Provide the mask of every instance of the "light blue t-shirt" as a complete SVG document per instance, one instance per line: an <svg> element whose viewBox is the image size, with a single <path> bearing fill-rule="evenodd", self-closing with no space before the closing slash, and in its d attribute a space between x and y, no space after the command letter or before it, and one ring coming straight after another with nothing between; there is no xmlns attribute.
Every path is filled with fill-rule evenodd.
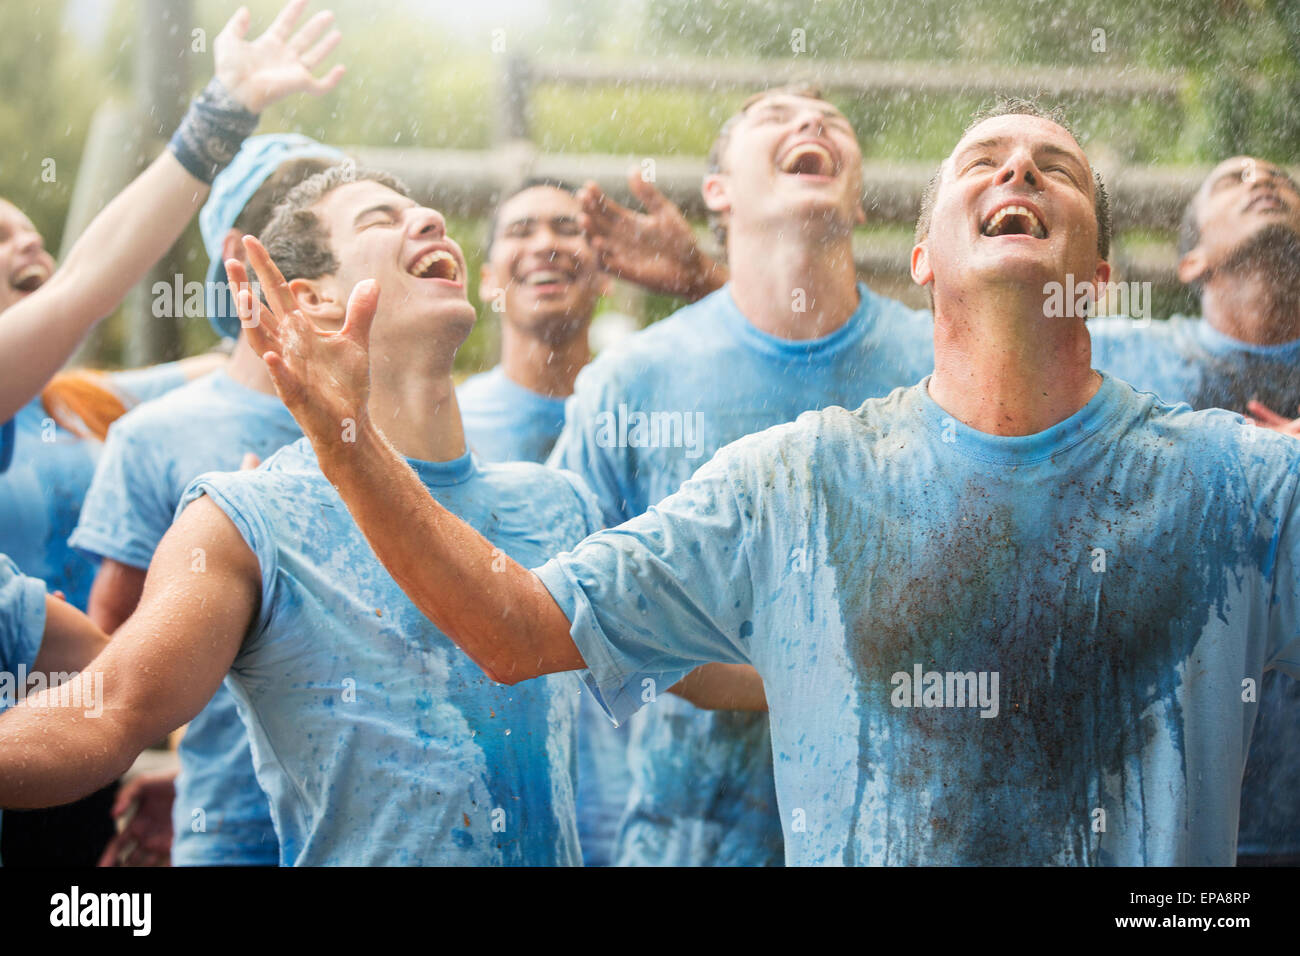
<svg viewBox="0 0 1300 956"><path fill-rule="evenodd" d="M492 462L523 461L544 462L563 428L565 400L542 396L509 380L500 366L466 380L456 391L468 443L478 460ZM585 866L608 866L612 859L616 834L627 803L630 781L626 763L626 728L616 728L588 692L579 706L577 754L578 772L577 809L578 829Z"/></svg>
<svg viewBox="0 0 1300 956"><path fill-rule="evenodd" d="M43 581L23 574L6 555L0 553L0 670L15 677L20 666L30 671L35 662L43 637L46 613L45 600L47 591ZM6 701L0 700L1 709Z"/></svg>
<svg viewBox="0 0 1300 956"><path fill-rule="evenodd" d="M1195 408L1221 407L1244 413L1248 399L1257 398L1280 414L1295 418L1300 400L1300 341L1268 346L1245 343L1220 332L1203 319L1175 317L1167 322L1139 322L1121 318L1100 319L1089 324L1093 342L1093 364L1142 389L1152 391L1168 402L1186 402ZM1239 850L1244 855L1300 855L1300 764L1292 744L1300 734L1300 689L1290 679L1269 673L1260 688L1260 708L1256 734L1243 785Z"/></svg>
<svg viewBox="0 0 1300 956"><path fill-rule="evenodd" d="M563 427L565 418L565 399L541 395L509 379L501 366L468 378L456 390L467 442L474 454L484 461L499 462L515 460L541 462L546 459Z"/></svg>
<svg viewBox="0 0 1300 956"><path fill-rule="evenodd" d="M7 553L27 573L43 579L49 591L62 591L68 603L85 612L98 561L71 547L67 541L77 523L101 447L99 441L84 438L59 426L46 412L39 397L22 408L15 418L15 449L12 467L0 477L0 551ZM107 374L107 380L129 407L159 396L185 383L185 373L177 362L155 367Z"/></svg>
<svg viewBox="0 0 1300 956"><path fill-rule="evenodd" d="M1087 323L1092 340L1092 365L1144 390L1152 391L1169 402L1186 402L1196 409L1221 408L1244 414L1248 400L1258 399L1286 418L1296 418L1300 401L1300 340L1273 346L1252 345L1223 334L1203 319L1176 316L1166 321L1134 320L1120 317L1096 319Z"/></svg>
<svg viewBox="0 0 1300 956"><path fill-rule="evenodd" d="M864 400L917 382L933 368L932 319L928 312L914 311L859 284L860 306L841 328L822 338L799 341L779 339L756 329L737 308L728 285L603 353L580 373L566 411L566 425L549 462L579 473L597 494L609 526L634 517L675 491L721 447L748 434L794 420L801 412L837 405L856 407ZM700 710L660 687L654 704L630 721L629 764L634 782L626 818L619 833L615 862L624 865L779 865L782 861L781 823L777 811L767 714ZM723 579L713 583L724 594L735 586Z"/></svg>
<svg viewBox="0 0 1300 956"><path fill-rule="evenodd" d="M228 677L251 735L257 777L270 798L285 865L577 865L580 859L574 804L573 724L580 691L574 675L556 675L507 686L495 684L412 604L374 555L337 493L322 474L306 438L280 451L258 471L201 476L186 493L186 502L206 493L230 518L260 562L262 602ZM478 465L469 453L448 463L409 462L433 497L493 542L503 554L528 566L578 543L599 521L597 503L573 476L534 464Z"/></svg>
<svg viewBox="0 0 1300 956"><path fill-rule="evenodd" d="M988 436L954 420L928 396L928 380L856 409L830 409L734 443L670 498L619 528L601 532L537 572L572 622L572 635L604 700L616 716L638 707L644 678L666 684L701 660L751 663L766 685L787 861L792 864L1015 865L1230 865L1234 862L1241 777L1256 711L1243 686L1275 666L1300 675L1300 443L1246 425L1234 414L1167 405L1108 376L1086 407L1048 430L1025 437Z"/></svg>
<svg viewBox="0 0 1300 956"><path fill-rule="evenodd" d="M138 568L147 568L159 542L170 527L184 491L193 479L208 471L237 470L245 453L251 452L264 459L302 434L291 414L277 398L239 385L224 371L214 372L130 412L112 426L71 542L76 548ZM281 857L266 797L256 781L246 732L228 688L224 684L203 711L190 723L179 748L180 771L173 808L173 865L274 865Z"/></svg>
<svg viewBox="0 0 1300 956"><path fill-rule="evenodd" d="M10 419L0 425L0 473L4 473L11 464L15 438L15 430L14 421Z"/></svg>

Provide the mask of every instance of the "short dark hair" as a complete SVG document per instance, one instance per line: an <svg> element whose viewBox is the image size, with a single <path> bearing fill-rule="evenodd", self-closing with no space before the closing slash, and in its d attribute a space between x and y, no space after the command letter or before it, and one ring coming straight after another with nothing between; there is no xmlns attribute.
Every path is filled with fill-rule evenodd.
<svg viewBox="0 0 1300 956"><path fill-rule="evenodd" d="M1002 97L989 106L977 111L959 139L964 138L974 127L987 120L1006 115L1027 115L1045 119L1062 127L1077 140L1079 138L1070 124L1062 107L1043 108L1036 100L1016 97ZM1108 259L1112 228L1109 197L1101 176L1094 170L1094 206L1098 229L1098 252L1102 259ZM946 161L945 157L930 179L923 194L914 239L915 244L922 242L929 234L934 205Z"/></svg>
<svg viewBox="0 0 1300 956"><path fill-rule="evenodd" d="M791 83L757 92L747 97L739 109L724 122L708 153L708 174L714 174L722 171L722 160L735 127L753 106L765 99L777 95L789 95L803 97L827 102L820 88L815 85L806 83ZM727 225L720 215L710 210L708 214L708 223L724 259L726 255Z"/></svg>
<svg viewBox="0 0 1300 956"><path fill-rule="evenodd" d="M277 207L297 185L335 164L338 160L319 157L299 157L280 164L257 189L235 219L232 227L242 235L259 235L269 223Z"/></svg>
<svg viewBox="0 0 1300 956"><path fill-rule="evenodd" d="M495 234L499 224L501 211L505 204L516 196L531 189L542 187L554 188L576 196L577 187L559 178L540 176L536 177L528 177L516 186L500 196L488 220L486 236L483 246L483 259L485 263L490 257L495 240Z"/></svg>
<svg viewBox="0 0 1300 956"><path fill-rule="evenodd" d="M365 181L374 181L410 199L410 190L400 181L386 172L360 167L351 161L334 165L306 179L293 188L278 206L259 238L287 281L299 278L313 279L336 272L338 265L330 241L328 229L312 208L326 195L342 186Z"/></svg>

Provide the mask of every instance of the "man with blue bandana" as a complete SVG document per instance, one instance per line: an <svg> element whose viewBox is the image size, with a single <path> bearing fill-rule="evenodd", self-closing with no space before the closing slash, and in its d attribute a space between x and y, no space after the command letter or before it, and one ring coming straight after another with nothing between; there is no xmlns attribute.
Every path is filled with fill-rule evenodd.
<svg viewBox="0 0 1300 956"><path fill-rule="evenodd" d="M242 252L241 236L261 232L277 205L295 185L345 158L341 152L299 135L275 134L249 138L229 166L217 176L199 221L210 260L206 287L209 318L218 334L237 340L229 366L129 413L112 427L71 544L103 561L92 594L91 616L111 634L136 608L153 552L171 524L187 485L205 471L237 471L245 453L263 459L302 435L277 396L265 368L241 328L223 261ZM172 865L275 865L281 858L267 801L256 781L247 735L231 693L223 687L188 727L178 749L180 769L172 805ZM166 801L171 785L166 777L142 779L135 787L152 801Z"/></svg>
<svg viewBox="0 0 1300 956"><path fill-rule="evenodd" d="M1258 424L1295 434L1297 429L1275 412L1292 413L1300 402L1300 191L1291 176L1272 162L1239 155L1219 163L1202 184L1185 211L1179 237L1179 276L1199 294L1203 318L1178 317L1155 323L1108 317L1091 322L1094 365L1170 402L1184 401L1196 408L1218 407L1252 415ZM1260 711L1243 785L1239 863L1295 865L1300 859L1300 768L1291 745L1300 712L1300 687L1279 672L1269 672L1257 689Z"/></svg>
<svg viewBox="0 0 1300 956"><path fill-rule="evenodd" d="M226 674L250 735L257 779L269 797L283 863L545 865L580 863L574 808L573 721L580 690L569 674L511 687L494 685L413 607L374 557L334 490L315 467L312 447L301 441L281 450L256 471L205 475L192 484L151 563L141 604L97 661L109 699L92 735L56 711L18 706L0 721L0 805L55 803L101 783L154 739L198 712ZM437 211L420 207L389 177L340 164L306 181L292 192L263 234L291 277L285 282L250 238L263 290L278 311L293 308L324 329L339 329L349 302L374 316L381 281L386 302L374 324L376 387L363 403L332 423L338 441L350 445L355 427L373 414L390 429L422 485L493 538L501 566L513 558L536 562L574 545L599 524L597 505L575 477L530 463L480 465L466 450L451 375L455 353L472 326L474 311L465 298L465 261ZM252 316L251 296L244 292L250 334L272 318ZM242 284L245 270L232 260L232 279Z"/></svg>
<svg viewBox="0 0 1300 956"><path fill-rule="evenodd" d="M724 127L712 151L703 191L727 252L731 282L599 356L580 374L551 463L580 474L600 499L607 525L617 525L665 499L727 443L816 409L837 405L849 407L918 381L933 367L930 318L856 282L851 240L854 226L862 222L860 148L845 116L811 90L777 90L751 98ZM614 861L624 865L780 865L782 858L781 826L773 781L767 714L703 710L662 693L630 722L629 762L634 784L630 810L619 835Z"/></svg>
<svg viewBox="0 0 1300 956"><path fill-rule="evenodd" d="M1015 864L1226 865L1234 862L1242 772L1257 712L1253 689L1266 671L1300 674L1300 446L1229 413L1172 406L1094 369L1083 318L1045 319L1049 284L1084 275L1093 287L1108 281L1109 209L1104 190L1070 131L1032 104L1011 100L976 118L928 187L911 262L914 281L933 290L935 373L859 408L818 411L726 446L684 486L644 514L592 537L533 572L510 562L489 576L493 547L440 506L405 470L373 418L358 423L355 447L340 446L328 425L365 394L370 373L363 335L304 336L297 318L258 331L277 383L367 539L416 604L494 679L512 681L581 668L615 717L639 708L646 680L662 685L704 660L753 664L766 687L788 864Z"/></svg>

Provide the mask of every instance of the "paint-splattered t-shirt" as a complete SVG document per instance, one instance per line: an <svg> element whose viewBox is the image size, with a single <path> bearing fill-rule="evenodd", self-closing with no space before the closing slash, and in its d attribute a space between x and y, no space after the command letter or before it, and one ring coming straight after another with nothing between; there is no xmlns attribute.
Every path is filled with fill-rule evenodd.
<svg viewBox="0 0 1300 956"><path fill-rule="evenodd" d="M246 452L264 459L302 434L294 419L277 397L244 387L221 369L136 408L112 425L70 544L88 553L140 569L148 568L155 549L170 526L188 483L207 471L237 470ZM171 858L174 865L275 865L281 857L266 797L256 782L247 734L229 690L223 684L205 708L190 722L179 748L180 769L173 806L173 842Z"/></svg>
<svg viewBox="0 0 1300 956"><path fill-rule="evenodd" d="M1300 404L1300 341L1264 346L1242 342L1215 329L1205 320L1176 317L1166 322L1141 322L1124 319L1103 319L1089 323L1093 341L1093 365L1171 402L1186 402L1194 408L1221 407L1245 413L1248 400L1256 398L1286 417L1294 417ZM1300 762L1291 743L1300 733L1300 685L1281 675L1269 674L1263 682L1255 737L1243 784L1239 848L1242 855L1300 855Z"/></svg>
<svg viewBox="0 0 1300 956"><path fill-rule="evenodd" d="M540 463L546 459L563 427L565 400L542 396L511 381L500 366L466 380L456 390L467 442L478 460L490 462L527 461ZM630 783L626 755L627 727L615 727L589 693L584 693L579 707L577 753L578 770L577 815L584 866L607 866L613 860L615 839L626 806Z"/></svg>
<svg viewBox="0 0 1300 956"><path fill-rule="evenodd" d="M495 684L413 605L374 555L304 439L282 450L256 471L203 476L186 492L186 503L205 493L230 518L259 561L262 577L261 605L228 677L250 734L257 777L270 799L285 865L572 865L580 862L574 805L573 724L580 692L574 675L556 675L509 686ZM535 565L578 542L600 523L595 499L570 475L532 463L480 465L469 454L446 463L408 460L434 498L516 561Z"/></svg>
<svg viewBox="0 0 1300 956"><path fill-rule="evenodd" d="M676 494L619 528L603 531L537 572L572 622L572 633L606 705L618 716L638 707L643 679L670 683L699 660L753 663L766 682L787 861L792 864L1232 864L1243 766L1256 709L1246 688L1272 666L1298 672L1300 599L1300 445L1222 412L1172 407L1109 377L1079 412L1037 435L1001 438L972 430L945 413L928 395L928 381L850 410L830 409L737 442L720 453Z"/></svg>
<svg viewBox="0 0 1300 956"><path fill-rule="evenodd" d="M917 382L933 368L932 318L859 285L859 307L843 326L821 339L786 340L763 333L743 316L727 286L601 354L578 375L575 392L566 408L566 426L549 461L581 475L597 495L609 526L632 518L674 492L722 446L757 431L794 420L800 413L835 405L855 407L865 400ZM773 780L771 742L766 714L702 710L668 693L630 720L629 763L634 783L627 816L619 835L615 862L624 865L780 865L783 853ZM724 594L737 585L722 579L713 584Z"/></svg>

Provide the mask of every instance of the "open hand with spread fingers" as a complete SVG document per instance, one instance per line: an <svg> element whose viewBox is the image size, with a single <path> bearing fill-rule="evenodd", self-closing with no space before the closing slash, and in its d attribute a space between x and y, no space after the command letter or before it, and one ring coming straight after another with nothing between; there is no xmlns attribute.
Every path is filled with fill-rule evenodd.
<svg viewBox="0 0 1300 956"><path fill-rule="evenodd" d="M646 210L638 213L614 201L594 182L588 182L576 193L582 205L581 223L606 272L655 292L683 297L693 301L719 288L727 280L727 270L701 250L691 226L677 206L642 177L639 170L633 168L628 175L628 188Z"/></svg>
<svg viewBox="0 0 1300 956"><path fill-rule="evenodd" d="M242 326L247 329L251 345L263 357L280 397L319 452L346 441L367 420L370 382L369 336L379 300L379 284L372 279L358 283L350 295L343 326L338 331L321 331L297 308L293 292L264 247L254 237L246 236L243 242L267 305L258 301L249 286L248 273L237 259L226 262L228 276L236 291L235 298Z"/></svg>
<svg viewBox="0 0 1300 956"><path fill-rule="evenodd" d="M321 78L313 73L340 41L341 33L334 29L321 38L334 20L333 14L327 11L319 12L297 31L293 28L307 6L307 0L290 0L263 34L254 40L246 40L252 16L246 7L241 7L214 40L214 60L216 77L236 100L253 114L290 94L303 91L318 95L333 89L344 73L343 66L336 66Z"/></svg>

